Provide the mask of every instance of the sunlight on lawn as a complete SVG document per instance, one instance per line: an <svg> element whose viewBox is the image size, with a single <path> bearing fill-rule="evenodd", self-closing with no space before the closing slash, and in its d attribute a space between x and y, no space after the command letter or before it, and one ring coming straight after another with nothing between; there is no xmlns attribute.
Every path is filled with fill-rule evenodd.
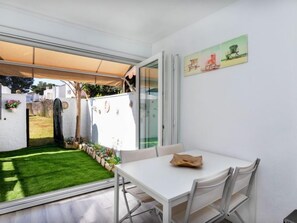
<svg viewBox="0 0 297 223"><path fill-rule="evenodd" d="M0 190L1 191L0 196L0 201L7 200L13 200L19 198L24 197L24 194L20 183L15 172L15 168L14 167L13 162L9 162L5 161L6 162L2 162L0 174L1 178L0 181L3 188L4 188L5 186L7 191L5 192L2 190Z"/></svg>
<svg viewBox="0 0 297 223"><path fill-rule="evenodd" d="M31 139L42 138L46 138L53 137L53 118L50 118L38 116L30 116L30 137Z"/></svg>
<svg viewBox="0 0 297 223"><path fill-rule="evenodd" d="M67 150L53 145L43 147L25 148L20 150L0 153L0 202L23 198L29 196L51 191L78 185L103 180L113 177L113 173L109 172L83 151L77 150Z"/></svg>
<svg viewBox="0 0 297 223"><path fill-rule="evenodd" d="M53 143L53 118L44 117L38 116L30 116L29 119L30 123L29 124L30 128L29 126L30 134L29 132L30 138L30 143L29 141L30 146L46 145L47 144Z"/></svg>

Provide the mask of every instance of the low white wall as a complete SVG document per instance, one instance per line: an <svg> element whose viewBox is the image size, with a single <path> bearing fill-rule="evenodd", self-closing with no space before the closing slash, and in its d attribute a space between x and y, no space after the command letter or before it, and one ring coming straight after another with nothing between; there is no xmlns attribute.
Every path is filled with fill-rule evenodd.
<svg viewBox="0 0 297 223"><path fill-rule="evenodd" d="M148 138L157 138L158 136L158 100L156 96L151 95L149 98L148 96L146 100L141 100L140 119L140 141L141 141Z"/></svg>
<svg viewBox="0 0 297 223"><path fill-rule="evenodd" d="M136 93L126 93L125 94L96 98L89 100L90 123L89 136L90 140L94 143L97 143L104 146L111 147L115 149L127 150L136 149ZM105 105L109 103L109 112Z"/></svg>
<svg viewBox="0 0 297 223"><path fill-rule="evenodd" d="M0 120L0 151L7 151L14 150L26 147L26 94L3 94L1 103L2 103L1 110L2 108L2 117ZM5 104L6 100L20 100L21 104L13 111L9 111L5 109Z"/></svg>
<svg viewBox="0 0 297 223"><path fill-rule="evenodd" d="M75 136L76 118L76 99L74 98L62 98L60 99L63 103L65 100L68 104L68 108L63 110L62 116L63 124L63 130L64 138L66 139L69 137L73 137ZM83 99L81 101L81 137L88 138L87 126L89 125L90 121L89 122L89 117L87 105L87 100Z"/></svg>

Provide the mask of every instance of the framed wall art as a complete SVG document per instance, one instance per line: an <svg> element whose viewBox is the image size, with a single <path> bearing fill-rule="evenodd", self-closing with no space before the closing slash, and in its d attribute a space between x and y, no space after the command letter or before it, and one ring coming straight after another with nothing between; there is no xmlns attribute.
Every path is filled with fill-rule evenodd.
<svg viewBox="0 0 297 223"><path fill-rule="evenodd" d="M225 42L192 54L184 57L184 76L188 76L201 73L219 69L244 63L248 62L248 39L247 35L243 35Z"/></svg>

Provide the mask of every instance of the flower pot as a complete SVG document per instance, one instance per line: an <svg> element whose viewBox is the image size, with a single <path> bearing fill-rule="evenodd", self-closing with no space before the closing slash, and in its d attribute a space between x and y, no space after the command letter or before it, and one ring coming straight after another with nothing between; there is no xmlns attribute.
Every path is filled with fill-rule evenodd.
<svg viewBox="0 0 297 223"><path fill-rule="evenodd" d="M14 112L18 109L14 108L7 108L5 109L9 112Z"/></svg>
<svg viewBox="0 0 297 223"><path fill-rule="evenodd" d="M70 144L65 142L64 147L64 148L69 149L73 149L76 147L72 144Z"/></svg>
<svg viewBox="0 0 297 223"><path fill-rule="evenodd" d="M79 142L75 141L73 144L76 149L79 147Z"/></svg>

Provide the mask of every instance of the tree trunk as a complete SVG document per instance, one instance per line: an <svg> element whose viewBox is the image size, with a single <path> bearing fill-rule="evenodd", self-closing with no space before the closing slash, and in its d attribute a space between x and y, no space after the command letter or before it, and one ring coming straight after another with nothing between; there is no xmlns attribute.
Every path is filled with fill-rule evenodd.
<svg viewBox="0 0 297 223"><path fill-rule="evenodd" d="M80 138L81 122L81 93L82 89L81 88L80 83L75 83L76 95L76 112L77 110L76 119L76 128L75 137L76 141L78 141L79 143Z"/></svg>

